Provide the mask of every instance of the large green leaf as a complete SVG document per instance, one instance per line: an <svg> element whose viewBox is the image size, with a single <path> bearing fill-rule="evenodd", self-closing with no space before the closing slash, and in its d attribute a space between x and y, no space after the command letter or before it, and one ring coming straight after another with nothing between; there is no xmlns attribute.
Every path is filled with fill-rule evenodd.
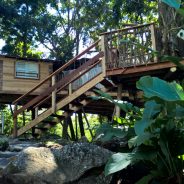
<svg viewBox="0 0 184 184"><path fill-rule="evenodd" d="M135 163L142 160L145 161L149 161L151 162L153 160L157 157L157 151L154 146L152 146L140 145L140 146L135 148L132 153L135 153L132 156L132 162Z"/></svg>
<svg viewBox="0 0 184 184"><path fill-rule="evenodd" d="M179 9L181 5L181 0L162 0L162 2L163 2L170 6L174 8Z"/></svg>
<svg viewBox="0 0 184 184"><path fill-rule="evenodd" d="M156 77L144 76L146 77L142 77L137 83L137 88L144 91L144 96L148 98L155 98L153 97L159 98L166 101L184 101L184 93L183 89L180 85L175 82L169 83Z"/></svg>
<svg viewBox="0 0 184 184"><path fill-rule="evenodd" d="M131 138L128 142L129 148L131 148L135 146L141 146L139 145L143 144L151 138L153 136L149 133L148 132L144 133L140 135L136 136L133 138Z"/></svg>
<svg viewBox="0 0 184 184"><path fill-rule="evenodd" d="M96 139L101 141L104 142L109 141L116 137L119 138L123 138L127 136L128 133L129 132L124 129L116 128L113 127L109 124L102 124L96 131L96 137L97 137Z"/></svg>
<svg viewBox="0 0 184 184"><path fill-rule="evenodd" d="M132 163L132 158L133 154L131 153L119 153L112 155L112 156L107 163L105 167L105 174L106 176L113 173L117 172L125 168Z"/></svg>
<svg viewBox="0 0 184 184"><path fill-rule="evenodd" d="M145 108L144 110L142 119L136 122L134 127L136 135L141 135L145 133L145 129L149 127L154 121L153 120L155 115L157 115L161 110L161 105L157 104L156 102L152 100L153 101L149 101L145 103Z"/></svg>

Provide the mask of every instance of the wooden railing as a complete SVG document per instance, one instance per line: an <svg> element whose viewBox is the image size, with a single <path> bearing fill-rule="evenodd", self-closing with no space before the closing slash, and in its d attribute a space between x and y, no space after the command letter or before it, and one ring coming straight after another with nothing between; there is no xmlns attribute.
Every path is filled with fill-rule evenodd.
<svg viewBox="0 0 184 184"><path fill-rule="evenodd" d="M92 49L98 46L100 40L99 40L93 44L74 58L69 61L56 71L49 76L43 81L38 84L38 85L28 92L13 102L15 106L14 113L14 137L18 136L17 135L17 116L21 114L26 110L30 110L30 109L35 111L35 118L36 118L41 115L38 112L39 107L43 105L43 104L47 104L48 108L52 108L52 113L54 113L59 109L56 109L57 105L57 100L58 100L57 96L61 90L68 90L68 94L65 96L68 96L75 92L78 89L97 76L101 73L107 69L102 69L105 65L104 63L103 65L104 59L100 59L104 57L104 52L101 51L94 56L85 63L80 66L76 69L71 72L70 75L66 75L62 78L60 80L56 81L57 76L62 74L60 73L64 71L67 69L67 68L88 52ZM39 95L34 98L30 101L24 104L22 103L25 101L26 97L30 95L40 88L46 83L50 82L51 86L49 87ZM72 88L72 85L74 85L76 84L78 85L74 87L76 88ZM18 109L19 104L23 105ZM93 72L96 71L98 72ZM79 81L81 82L76 82Z"/></svg>
<svg viewBox="0 0 184 184"><path fill-rule="evenodd" d="M150 24L140 25L114 31L104 33L100 34L103 35L105 40L106 59L106 63L107 69L123 68L131 66L135 66L143 64L146 64L150 62L156 62L156 58L153 55L153 54L152 50L156 50L155 34L155 30L154 25L153 23Z"/></svg>

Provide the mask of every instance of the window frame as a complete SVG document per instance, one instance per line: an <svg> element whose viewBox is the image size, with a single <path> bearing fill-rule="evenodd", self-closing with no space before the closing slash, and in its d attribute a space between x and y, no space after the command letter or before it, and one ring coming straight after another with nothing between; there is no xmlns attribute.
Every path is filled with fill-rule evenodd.
<svg viewBox="0 0 184 184"><path fill-rule="evenodd" d="M39 80L40 78L40 64L36 62L32 62L26 61L16 60L14 66L15 66L14 69L14 77L17 79L22 79L35 80ZM17 75L17 73L21 73L21 72L18 72L17 69L17 63L22 63L26 65L26 64L31 65L31 64L36 65L37 69L38 70L34 73L29 73L29 70L27 70L27 73L25 68L25 71L23 72L22 73L24 75ZM38 76L31 76L31 74L35 74ZM26 66L24 67L26 68Z"/></svg>

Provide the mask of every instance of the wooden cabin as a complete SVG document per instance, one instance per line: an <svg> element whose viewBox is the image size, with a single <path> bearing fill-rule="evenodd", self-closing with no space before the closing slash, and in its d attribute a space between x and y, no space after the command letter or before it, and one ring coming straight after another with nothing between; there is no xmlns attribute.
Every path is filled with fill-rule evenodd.
<svg viewBox="0 0 184 184"><path fill-rule="evenodd" d="M37 59L31 59L16 57L1 55L0 56L0 103L10 103L19 96L25 93L30 90L53 72L53 63L51 60ZM44 84L41 88L33 93L33 95L34 95L38 94L49 86L49 82Z"/></svg>

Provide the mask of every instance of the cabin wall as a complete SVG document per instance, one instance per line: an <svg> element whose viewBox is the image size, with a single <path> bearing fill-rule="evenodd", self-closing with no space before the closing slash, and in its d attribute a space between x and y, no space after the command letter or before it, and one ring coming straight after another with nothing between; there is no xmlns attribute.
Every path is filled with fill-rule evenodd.
<svg viewBox="0 0 184 184"><path fill-rule="evenodd" d="M41 62L37 62L39 65L39 79L32 79L16 78L15 75L15 65L16 59L4 58L3 61L3 71L1 72L2 74L2 82L1 93L12 94L22 94L26 93L34 87L48 76L52 71L52 63ZM42 91L50 85L49 82L36 91L36 93L40 93ZM28 62L33 62L31 61L25 61ZM0 66L2 65L0 62Z"/></svg>

